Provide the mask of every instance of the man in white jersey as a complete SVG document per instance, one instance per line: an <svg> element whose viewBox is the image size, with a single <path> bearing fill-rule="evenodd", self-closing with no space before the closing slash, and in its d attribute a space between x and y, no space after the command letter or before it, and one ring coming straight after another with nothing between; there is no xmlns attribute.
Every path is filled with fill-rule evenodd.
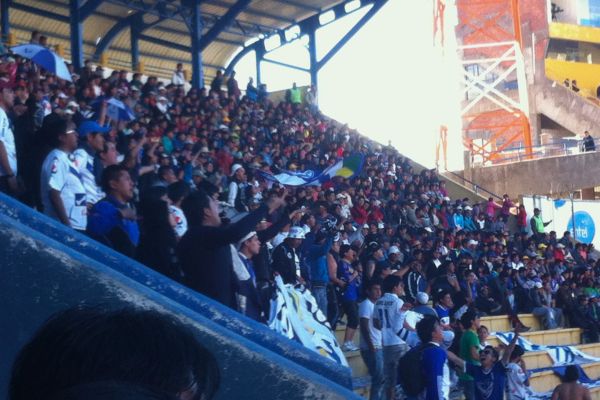
<svg viewBox="0 0 600 400"><path fill-rule="evenodd" d="M85 231L87 222L86 194L76 161L72 154L77 147L77 132L74 124L58 118L52 125L54 148L47 156L42 166L41 177L41 195L44 213L79 231Z"/></svg>
<svg viewBox="0 0 600 400"><path fill-rule="evenodd" d="M97 182L96 176L100 176L102 168L101 162L97 155L104 149L104 134L109 131L109 127L102 127L94 121L84 121L77 129L79 135L80 143L79 148L76 149L73 154L78 165L83 184L86 194L86 201L88 209L101 199L105 197Z"/></svg>
<svg viewBox="0 0 600 400"><path fill-rule="evenodd" d="M0 191L9 194L14 195L18 194L18 186L16 177L17 173L17 159L15 143L12 127L7 114L12 108L14 100L14 93L12 88L5 85L0 88Z"/></svg>
<svg viewBox="0 0 600 400"><path fill-rule="evenodd" d="M387 399L391 400L395 399L395 388L397 380L399 359L408 351L408 345L398 336L398 332L404 327L405 317L405 313L402 309L405 302L399 298L404 295L404 287L401 276L393 275L389 275L383 282L383 287L384 295L376 302L373 315L373 325L382 331L384 372L386 395Z"/></svg>
<svg viewBox="0 0 600 400"><path fill-rule="evenodd" d="M367 298L359 304L360 332L360 352L363 360L367 366L369 374L371 377L371 383L369 400L380 400L382 397L383 381L383 360L381 331L373 326L373 313L376 301L381 297L381 282L378 280L370 280L367 286Z"/></svg>

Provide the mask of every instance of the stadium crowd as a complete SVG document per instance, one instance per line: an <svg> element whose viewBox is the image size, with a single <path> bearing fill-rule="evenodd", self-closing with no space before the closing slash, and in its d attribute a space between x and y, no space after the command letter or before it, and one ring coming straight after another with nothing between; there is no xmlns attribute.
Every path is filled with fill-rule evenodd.
<svg viewBox="0 0 600 400"><path fill-rule="evenodd" d="M467 371L459 376L467 399L503 399L506 383L510 400L527 398L527 371L514 342L501 353L480 341L479 315L508 315L517 332L527 330L518 319L519 312L538 315L545 330L568 326L583 328L587 341L598 341L600 318L599 264L590 245L575 242L568 233L545 232L546 222L536 208L532 217L506 195L502 202L450 198L444 182L433 170L415 171L410 162L392 147L379 145L319 113L314 88L303 94L295 85L280 104L270 101L265 87L256 88L250 80L243 95L234 76L217 75L209 88L184 90L179 67L170 83L117 70L109 74L88 62L72 82L60 80L23 58L7 54L0 65L0 189L49 216L258 321L267 322L274 277L278 274L285 283L309 286L321 311L332 325L345 324L344 351L360 351L372 378L371 399L393 398L400 359L408 350L406 335L415 330L421 341L445 345L446 331L456 336L448 352L427 347L423 356L433 359L423 399L448 399L451 382L447 359ZM362 170L351 178L335 177L319 186L284 187L262 178L261 172L322 170L340 159L359 153L363 159ZM135 118L114 118L110 109L113 98L131 108ZM404 320L408 309L430 317L413 327ZM494 388L484 392L476 382L486 382ZM360 329L360 346L354 345L355 330ZM490 370L496 379L488 383Z"/></svg>

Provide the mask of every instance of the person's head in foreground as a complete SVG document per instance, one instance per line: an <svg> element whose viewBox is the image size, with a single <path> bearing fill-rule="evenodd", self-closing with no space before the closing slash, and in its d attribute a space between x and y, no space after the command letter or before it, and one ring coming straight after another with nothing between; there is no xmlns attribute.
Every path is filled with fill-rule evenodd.
<svg viewBox="0 0 600 400"><path fill-rule="evenodd" d="M46 398L61 398L61 393L76 391L84 385L114 383L137 386L181 400L199 400L212 398L219 385L220 375L215 358L196 339L189 329L173 318L153 310L142 310L129 307L116 310L96 308L73 308L55 314L36 332L34 336L20 351L13 365L9 389L9 400L36 400Z"/></svg>

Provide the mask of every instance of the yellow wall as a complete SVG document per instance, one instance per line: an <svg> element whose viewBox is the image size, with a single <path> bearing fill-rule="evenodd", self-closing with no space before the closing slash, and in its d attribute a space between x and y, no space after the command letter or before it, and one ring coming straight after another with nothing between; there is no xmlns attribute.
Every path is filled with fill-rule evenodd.
<svg viewBox="0 0 600 400"><path fill-rule="evenodd" d="M573 80L573 79L577 80L578 87L581 89L581 95L596 97L596 89L600 84L600 65L557 60L546 58L545 61L545 68L546 76L550 79L561 83L566 79Z"/></svg>
<svg viewBox="0 0 600 400"><path fill-rule="evenodd" d="M569 40L581 42L600 43L600 28L561 23L551 23L549 26L549 34L550 38Z"/></svg>

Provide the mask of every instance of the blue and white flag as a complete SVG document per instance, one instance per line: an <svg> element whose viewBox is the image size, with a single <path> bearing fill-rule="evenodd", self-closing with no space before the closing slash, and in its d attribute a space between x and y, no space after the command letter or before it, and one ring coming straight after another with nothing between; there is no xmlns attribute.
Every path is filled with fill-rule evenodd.
<svg viewBox="0 0 600 400"><path fill-rule="evenodd" d="M257 170L258 175L270 182L275 182L287 186L318 186L322 184L336 176L347 178L351 178L357 174L362 170L364 159L363 155L357 154L341 159L321 172L313 171L315 170L295 171L282 170L279 174L274 175L263 171Z"/></svg>
<svg viewBox="0 0 600 400"><path fill-rule="evenodd" d="M305 347L341 365L348 367L347 361L326 318L321 311L310 291L302 286L295 287L290 284L284 284L280 276L275 276L276 292L275 296L271 301L270 316L268 326L272 329L287 337L300 343Z"/></svg>

